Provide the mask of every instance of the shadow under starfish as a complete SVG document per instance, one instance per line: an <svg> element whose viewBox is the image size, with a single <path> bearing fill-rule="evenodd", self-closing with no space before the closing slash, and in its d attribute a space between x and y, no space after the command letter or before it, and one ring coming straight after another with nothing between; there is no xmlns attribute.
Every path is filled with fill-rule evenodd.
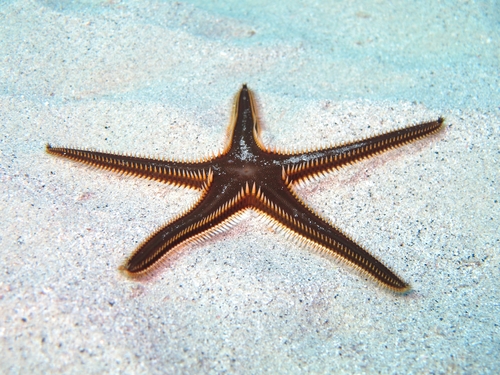
<svg viewBox="0 0 500 375"><path fill-rule="evenodd" d="M297 153L279 152L266 147L261 140L252 92L244 84L235 99L232 122L228 130L228 144L218 156L193 162L184 162L137 157L47 145L46 152L101 168L200 190L202 196L187 212L174 219L144 241L121 268L129 276L143 275L159 264L161 259L175 248L190 241L202 240L223 229L228 228L243 211L251 208L270 219L286 231L297 236L304 243L342 259L391 290L402 292L409 290L409 285L345 234L312 211L295 193L294 185L327 172L416 140L436 132L443 128L443 118L333 147Z"/></svg>

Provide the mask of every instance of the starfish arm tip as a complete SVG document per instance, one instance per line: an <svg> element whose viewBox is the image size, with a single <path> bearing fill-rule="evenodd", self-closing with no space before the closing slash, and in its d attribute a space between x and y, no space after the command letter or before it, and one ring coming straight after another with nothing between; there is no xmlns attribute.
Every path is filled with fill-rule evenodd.
<svg viewBox="0 0 500 375"><path fill-rule="evenodd" d="M130 266L128 262L118 267L118 271L129 280L137 280L141 277L139 276L144 276L143 273L138 273L130 271Z"/></svg>
<svg viewBox="0 0 500 375"><path fill-rule="evenodd" d="M393 290L399 295L406 295L412 292L412 288L410 284L408 284L404 283L406 284L402 287Z"/></svg>
<svg viewBox="0 0 500 375"><path fill-rule="evenodd" d="M125 276L130 277L130 273L128 269L127 270L127 265L121 265L118 267L118 271L125 275Z"/></svg>

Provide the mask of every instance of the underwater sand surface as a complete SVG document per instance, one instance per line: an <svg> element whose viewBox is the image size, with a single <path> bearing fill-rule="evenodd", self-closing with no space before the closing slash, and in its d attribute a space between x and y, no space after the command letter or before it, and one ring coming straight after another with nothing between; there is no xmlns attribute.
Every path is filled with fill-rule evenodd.
<svg viewBox="0 0 500 375"><path fill-rule="evenodd" d="M498 6L491 2L462 3L425 1L393 5L363 1L339 3L291 1L279 6L251 0L245 3L90 1L13 1L0 4L0 182L0 344L2 373L124 373L128 374L225 373L408 373L496 373L500 367L500 309L498 283L500 275L499 180L500 111ZM298 189L300 195L317 212L343 230L413 285L412 293L401 296L389 292L344 264L297 244L250 212L236 227L201 244L183 247L171 256L156 277L144 283L128 280L116 269L153 230L186 210L198 198L197 192L90 168L44 154L45 143L193 160L223 147L234 96L244 82L255 92L265 143L292 149L312 148L351 140L442 116L447 120L445 132L345 168Z"/></svg>

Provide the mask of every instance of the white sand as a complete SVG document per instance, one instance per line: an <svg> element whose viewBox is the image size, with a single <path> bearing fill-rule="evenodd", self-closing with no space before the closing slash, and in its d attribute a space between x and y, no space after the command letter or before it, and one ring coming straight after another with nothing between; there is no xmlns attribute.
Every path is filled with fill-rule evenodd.
<svg viewBox="0 0 500 375"><path fill-rule="evenodd" d="M497 373L500 367L499 240L499 134L500 124L498 7L489 2L435 5L432 1L396 6L348 1L334 7L316 3L304 8L304 1L271 6L227 2L222 6L181 3L80 1L71 6L49 0L0 4L1 105L0 110L0 330L0 373L169 373L400 373ZM197 158L223 146L233 96L244 81L256 92L266 142L300 149L344 141L425 120L446 116L446 132L344 169L300 189L300 194L314 209L351 235L414 286L412 294L396 296L328 257L303 248L266 226L252 213L234 229L201 245L187 247L173 254L158 277L144 284L126 280L116 269L152 230L185 210L197 197L195 192L96 170L45 155L45 142L167 157Z"/></svg>

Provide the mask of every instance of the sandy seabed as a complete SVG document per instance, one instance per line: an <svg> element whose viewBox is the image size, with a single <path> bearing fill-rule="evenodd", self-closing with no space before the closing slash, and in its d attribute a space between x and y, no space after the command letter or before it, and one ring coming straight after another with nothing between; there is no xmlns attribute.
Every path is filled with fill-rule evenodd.
<svg viewBox="0 0 500 375"><path fill-rule="evenodd" d="M404 5L374 4L370 1L336 3L291 1L284 5L229 1L221 5L190 2L75 1L13 1L0 4L1 103L0 108L0 344L2 373L123 373L127 374L226 373L256 374L271 373L492 374L500 372L499 234L500 48L497 6L492 2L463 3L422 1ZM198 197L196 192L97 170L46 155L45 143L192 160L208 155L223 146L233 98L244 82L255 92L265 142L282 148L303 149L337 143L444 116L447 128L437 135L334 172L297 190L309 205L355 239L413 285L412 293L401 296L387 291L344 264L300 246L251 212L234 228L203 243L183 247L173 254L154 278L146 282L129 281L116 269L152 231L187 209Z"/></svg>

